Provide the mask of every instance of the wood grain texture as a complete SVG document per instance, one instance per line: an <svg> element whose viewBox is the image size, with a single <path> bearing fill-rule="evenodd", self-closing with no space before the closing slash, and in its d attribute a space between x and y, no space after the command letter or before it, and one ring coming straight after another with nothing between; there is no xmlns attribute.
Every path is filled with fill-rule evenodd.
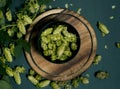
<svg viewBox="0 0 120 89"><path fill-rule="evenodd" d="M97 43L97 42L94 30L93 29L89 22L84 18L78 14L72 11L65 9L54 9L46 12L37 17L34 21L30 26L26 35L26 39L31 45L31 53L29 53L25 52L25 55L28 62L33 69L39 74L48 79L53 80L62 81L69 80L79 75L88 69L92 63L93 60L96 53ZM78 52L71 60L65 63L61 64L57 64L50 62L47 60L41 55L40 54L37 47L37 40L39 31L43 25L49 21L51 21L53 20L65 22L71 25L75 28L79 35L80 41ZM40 26L36 25L38 22Z"/></svg>

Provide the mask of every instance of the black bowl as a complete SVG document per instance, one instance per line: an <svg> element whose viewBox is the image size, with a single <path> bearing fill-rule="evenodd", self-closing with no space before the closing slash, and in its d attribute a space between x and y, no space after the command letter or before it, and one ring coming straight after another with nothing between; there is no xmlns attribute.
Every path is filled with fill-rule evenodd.
<svg viewBox="0 0 120 89"><path fill-rule="evenodd" d="M40 54L41 55L47 60L54 63L58 64L65 63L73 59L73 58L77 53L80 47L80 46L77 47L77 50L74 51L72 50L71 49L72 55L65 60L63 61L57 60L53 61L49 60L52 59L48 56L44 56L43 51L43 50L40 45L41 43L41 33L47 28L54 27L59 25L63 25L67 26L68 30L67 28L68 32L75 34L77 37L77 45L81 45L80 44L80 37L77 31L73 26L68 23L60 21L54 21L53 19L43 24L42 25L41 27L41 23L40 25L38 21L37 26L37 30L39 30L38 35L38 39L37 43L38 41L37 46L38 50Z"/></svg>

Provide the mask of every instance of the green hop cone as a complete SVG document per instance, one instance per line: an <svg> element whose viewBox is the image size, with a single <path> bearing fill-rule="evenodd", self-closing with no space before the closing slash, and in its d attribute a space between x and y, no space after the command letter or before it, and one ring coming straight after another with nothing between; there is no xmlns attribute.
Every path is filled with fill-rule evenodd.
<svg viewBox="0 0 120 89"><path fill-rule="evenodd" d="M16 83L19 85L21 84L21 80L20 73L16 71L14 71L14 75L13 75Z"/></svg>
<svg viewBox="0 0 120 89"><path fill-rule="evenodd" d="M27 15L23 15L23 19L26 23L27 24L31 24L32 23L32 19Z"/></svg>
<svg viewBox="0 0 120 89"><path fill-rule="evenodd" d="M8 21L12 21L12 14L10 9L8 9L6 13L6 17Z"/></svg>
<svg viewBox="0 0 120 89"><path fill-rule="evenodd" d="M4 54L6 59L7 59L8 62L12 62L12 56L9 48L4 48L3 51Z"/></svg>
<svg viewBox="0 0 120 89"><path fill-rule="evenodd" d="M11 77L13 77L13 72L12 68L8 67L6 67L6 73Z"/></svg>
<svg viewBox="0 0 120 89"><path fill-rule="evenodd" d="M23 67L17 66L15 70L20 73L24 73L25 72L25 68Z"/></svg>
<svg viewBox="0 0 120 89"><path fill-rule="evenodd" d="M70 82L72 82L72 86L75 88L79 86L79 82L78 79L74 79Z"/></svg>
<svg viewBox="0 0 120 89"><path fill-rule="evenodd" d="M38 80L33 77L34 76L30 75L29 74L28 79L32 84L37 85L38 84Z"/></svg>
<svg viewBox="0 0 120 89"><path fill-rule="evenodd" d="M107 35L108 33L109 35L109 30L106 25L100 22L98 22L98 27L100 31L101 31L103 36Z"/></svg>
<svg viewBox="0 0 120 89"><path fill-rule="evenodd" d="M24 25L22 21L20 20L18 20L17 23L17 27L18 27L20 32L25 35L26 34L26 30Z"/></svg>
<svg viewBox="0 0 120 89"><path fill-rule="evenodd" d="M55 82L53 82L50 84L53 89L61 89L59 85Z"/></svg>
<svg viewBox="0 0 120 89"><path fill-rule="evenodd" d="M40 82L36 85L41 88L48 86L50 84L50 80L44 80Z"/></svg>

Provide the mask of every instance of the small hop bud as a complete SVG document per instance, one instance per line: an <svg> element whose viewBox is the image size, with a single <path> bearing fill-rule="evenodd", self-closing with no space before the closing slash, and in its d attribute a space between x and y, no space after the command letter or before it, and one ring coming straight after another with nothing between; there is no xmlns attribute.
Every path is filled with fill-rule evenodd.
<svg viewBox="0 0 120 89"><path fill-rule="evenodd" d="M48 86L50 84L50 80L45 80L40 82L36 85L41 88Z"/></svg>
<svg viewBox="0 0 120 89"><path fill-rule="evenodd" d="M13 77L13 69L9 67L6 67L6 73L11 77Z"/></svg>
<svg viewBox="0 0 120 89"><path fill-rule="evenodd" d="M61 89L59 85L60 84L55 83L57 82L53 82L50 84L53 89Z"/></svg>
<svg viewBox="0 0 120 89"><path fill-rule="evenodd" d="M17 27L18 27L20 32L25 35L26 34L26 30L24 25L22 21L20 20L18 20L17 23Z"/></svg>
<svg viewBox="0 0 120 89"><path fill-rule="evenodd" d="M14 77L15 81L19 86L21 84L21 80L20 73L16 71L14 71Z"/></svg>
<svg viewBox="0 0 120 89"><path fill-rule="evenodd" d="M12 14L10 9L8 9L6 13L6 17L8 21L12 21Z"/></svg>
<svg viewBox="0 0 120 89"><path fill-rule="evenodd" d="M5 57L6 58L8 62L12 62L12 56L9 48L4 48L3 50Z"/></svg>
<svg viewBox="0 0 120 89"><path fill-rule="evenodd" d="M32 23L32 19L27 15L23 15L22 19L23 17L23 19L26 23L27 24L31 24Z"/></svg>
<svg viewBox="0 0 120 89"><path fill-rule="evenodd" d="M16 71L20 73L24 73L25 72L25 68L23 67L17 66L15 69Z"/></svg>
<svg viewBox="0 0 120 89"><path fill-rule="evenodd" d="M31 75L28 76L29 82L30 80L32 84L33 83L35 85L39 84L38 83L38 80L36 79Z"/></svg>

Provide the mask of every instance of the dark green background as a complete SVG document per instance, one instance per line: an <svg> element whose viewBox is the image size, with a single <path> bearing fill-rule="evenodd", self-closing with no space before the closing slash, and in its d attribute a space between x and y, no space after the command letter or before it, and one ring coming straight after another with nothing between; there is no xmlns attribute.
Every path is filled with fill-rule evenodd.
<svg viewBox="0 0 120 89"><path fill-rule="evenodd" d="M83 74L90 74L90 84L86 85L81 84L77 89L120 89L120 49L116 48L115 43L116 42L120 42L120 4L120 0L55 0L57 1L53 1L48 5L52 5L53 8L62 7L60 8L65 8L65 5L66 3L71 4L72 2L73 6L70 6L69 4L69 9L77 12L78 8L82 8L81 15L83 16L90 22L96 33L98 45L97 50L97 54L103 55L102 56L102 61L98 64L100 65L93 65ZM14 89L36 89L26 78L28 70L30 67L27 62L23 54L21 57L15 60L12 65L20 65L24 66L27 70L26 74L23 74L21 75L22 79L22 83L21 85L17 85L11 77L11 82L13 86ZM103 38L100 32L97 28L96 23L97 25L97 21L100 21L107 25L108 29L109 27L110 32L111 33L104 37ZM99 80L94 77L94 73L99 70L107 71L110 73L110 77L107 79L103 80ZM17 8L21 6L24 0L14 0L14 3L11 5L14 11L14 8ZM112 5L116 5L116 8L113 10L111 9ZM114 16L114 19L110 20L109 18L110 16ZM108 49L103 48L106 44L108 47ZM43 89L52 89L49 87L47 87Z"/></svg>

